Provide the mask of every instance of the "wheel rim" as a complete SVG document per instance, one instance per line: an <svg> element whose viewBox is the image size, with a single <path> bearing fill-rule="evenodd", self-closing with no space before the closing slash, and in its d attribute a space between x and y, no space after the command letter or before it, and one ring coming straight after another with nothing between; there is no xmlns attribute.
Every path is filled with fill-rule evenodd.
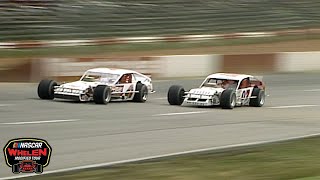
<svg viewBox="0 0 320 180"><path fill-rule="evenodd" d="M184 101L184 97L185 91L183 91L185 90L181 91L179 98L180 102L183 102Z"/></svg>
<svg viewBox="0 0 320 180"><path fill-rule="evenodd" d="M145 102L147 99L148 95L145 91L142 98Z"/></svg>
<svg viewBox="0 0 320 180"><path fill-rule="evenodd" d="M236 103L235 100L235 96L232 96L231 103L231 107L234 107Z"/></svg>
<svg viewBox="0 0 320 180"><path fill-rule="evenodd" d="M260 100L260 105L263 105L265 101L265 95L262 95L262 96Z"/></svg>
<svg viewBox="0 0 320 180"><path fill-rule="evenodd" d="M105 95L106 96L105 99L106 102L109 102L111 98L111 96L107 91Z"/></svg>

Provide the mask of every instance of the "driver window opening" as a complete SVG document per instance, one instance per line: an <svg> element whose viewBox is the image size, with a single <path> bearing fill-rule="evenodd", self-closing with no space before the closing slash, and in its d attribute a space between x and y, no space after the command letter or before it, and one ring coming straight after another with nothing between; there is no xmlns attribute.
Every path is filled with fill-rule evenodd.
<svg viewBox="0 0 320 180"><path fill-rule="evenodd" d="M242 80L242 82L240 84L239 89L242 89L250 87L250 83L249 79L245 78L247 79Z"/></svg>
<svg viewBox="0 0 320 180"><path fill-rule="evenodd" d="M131 83L132 83L132 74L125 74L120 78L119 82L120 84Z"/></svg>
<svg viewBox="0 0 320 180"><path fill-rule="evenodd" d="M220 88L225 88L223 89L232 88L236 88L238 84L238 81L234 80L224 79L219 79L211 78L207 80L203 85L203 87L207 87Z"/></svg>
<svg viewBox="0 0 320 180"><path fill-rule="evenodd" d="M84 76L80 79L80 81L91 82L98 82L113 83L118 79L119 75L117 74L106 73L90 72L86 72Z"/></svg>

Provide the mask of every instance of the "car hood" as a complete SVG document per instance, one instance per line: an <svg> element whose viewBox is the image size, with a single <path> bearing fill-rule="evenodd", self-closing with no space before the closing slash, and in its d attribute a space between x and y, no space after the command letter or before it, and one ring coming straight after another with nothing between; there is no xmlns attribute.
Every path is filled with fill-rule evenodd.
<svg viewBox="0 0 320 180"><path fill-rule="evenodd" d="M101 84L101 82L90 82L80 81L76 81L74 82L66 83L61 85L60 87L64 88L75 89L80 90L84 90L90 87L95 87ZM108 85L107 83L106 85Z"/></svg>
<svg viewBox="0 0 320 180"><path fill-rule="evenodd" d="M223 92L224 90L223 88L219 88L207 87L202 87L200 88L195 88L190 90L189 93L192 94L208 95L214 95L214 94Z"/></svg>

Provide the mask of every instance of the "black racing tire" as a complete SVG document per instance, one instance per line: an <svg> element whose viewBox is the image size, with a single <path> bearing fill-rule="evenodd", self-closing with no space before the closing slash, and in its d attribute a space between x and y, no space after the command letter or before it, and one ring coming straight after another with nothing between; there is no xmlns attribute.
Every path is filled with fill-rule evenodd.
<svg viewBox="0 0 320 180"><path fill-rule="evenodd" d="M178 85L172 85L169 89L167 95L167 99L170 105L180 105L182 104L184 100L185 90L182 86Z"/></svg>
<svg viewBox="0 0 320 180"><path fill-rule="evenodd" d="M108 104L111 100L111 88L109 86L103 85L98 85L94 90L93 95L93 99L96 104Z"/></svg>
<svg viewBox="0 0 320 180"><path fill-rule="evenodd" d="M36 168L35 173L39 174L43 173L43 165L41 164L37 164Z"/></svg>
<svg viewBox="0 0 320 180"><path fill-rule="evenodd" d="M37 90L39 98L44 99L50 99L50 100L54 99L54 86L57 86L57 82L56 82L52 80L47 80L48 79L44 80L41 80L38 86L38 90Z"/></svg>
<svg viewBox="0 0 320 180"><path fill-rule="evenodd" d="M252 96L254 96L257 98L251 98L249 102L249 106L256 107L262 107L264 105L265 101L265 91L259 88L254 88L252 92Z"/></svg>
<svg viewBox="0 0 320 180"><path fill-rule="evenodd" d="M19 168L19 164L16 164L12 165L12 172L15 174L19 174L20 172Z"/></svg>
<svg viewBox="0 0 320 180"><path fill-rule="evenodd" d="M220 105L222 108L223 109L233 109L236 105L236 94L234 90L232 89L228 89L224 90L221 94L220 99Z"/></svg>
<svg viewBox="0 0 320 180"><path fill-rule="evenodd" d="M143 103L147 101L148 95L148 90L147 86L139 82L136 85L136 91L139 91L139 93L135 93L132 101L135 102L139 102Z"/></svg>

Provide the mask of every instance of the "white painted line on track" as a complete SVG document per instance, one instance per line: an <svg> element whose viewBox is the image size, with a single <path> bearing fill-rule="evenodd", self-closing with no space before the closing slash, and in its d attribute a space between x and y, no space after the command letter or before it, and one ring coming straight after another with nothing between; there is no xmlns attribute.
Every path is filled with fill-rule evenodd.
<svg viewBox="0 0 320 180"><path fill-rule="evenodd" d="M162 97L158 98L153 98L159 100L167 99L167 97Z"/></svg>
<svg viewBox="0 0 320 180"><path fill-rule="evenodd" d="M64 120L52 120L40 121L36 121L22 122L24 121L20 122L14 122L4 123L0 123L2 125L18 125L33 124L38 124L53 123L58 123L69 122L80 121L80 119L66 119Z"/></svg>
<svg viewBox="0 0 320 180"><path fill-rule="evenodd" d="M168 116L181 115L196 114L205 113L209 111L194 111L192 112L186 112L172 113L157 114L153 115L154 116Z"/></svg>
<svg viewBox="0 0 320 180"><path fill-rule="evenodd" d="M311 89L309 90L304 90L302 91L309 92L316 92L320 91L320 89Z"/></svg>
<svg viewBox="0 0 320 180"><path fill-rule="evenodd" d="M41 174L32 174L13 176L0 178L0 180L11 179L25 178L28 177L39 176L47 174L61 173L70 171L81 170L85 169L102 167L107 166L111 166L119 164L128 163L153 159L168 157L173 156L183 155L193 153L197 153L209 151L221 150L226 149L243 147L250 146L262 145L263 144L279 142L284 141L297 140L297 139L314 137L316 136L320 136L320 133L314 133L312 134L303 135L299 136L295 136L287 138L282 138L275 140L257 141L245 143L233 144L223 146L219 146L200 149L196 149L187 151L184 151L159 155L144 157L131 159L116 161L103 163L80 166L76 167L68 168L46 171Z"/></svg>
<svg viewBox="0 0 320 180"><path fill-rule="evenodd" d="M283 109L292 108L296 108L311 107L315 107L320 105L291 105L289 106L281 106L269 107L267 108L276 109Z"/></svg>
<svg viewBox="0 0 320 180"><path fill-rule="evenodd" d="M0 104L0 107L3 107L14 106L14 104Z"/></svg>

